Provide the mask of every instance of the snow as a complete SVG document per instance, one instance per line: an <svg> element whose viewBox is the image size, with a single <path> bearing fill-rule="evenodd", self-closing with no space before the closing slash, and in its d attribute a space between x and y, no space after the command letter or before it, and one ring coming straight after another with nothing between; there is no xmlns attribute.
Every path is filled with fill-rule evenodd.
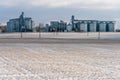
<svg viewBox="0 0 120 80"><path fill-rule="evenodd" d="M0 43L0 79L3 80L120 80L120 44L73 44L75 43L67 44L46 44L22 43Z"/></svg>
<svg viewBox="0 0 120 80"><path fill-rule="evenodd" d="M99 37L99 32L90 32L88 33L84 32L78 33L80 32L76 33L70 33L72 32L68 33L70 32L66 33L61 33L63 32L59 33L40 33L40 37L43 38L59 38L57 39L61 38L74 39L72 38L77 39L98 39ZM120 33L118 32L100 32L100 39L107 39L116 40L120 40ZM4 33L2 34L1 32L0 37L1 38L21 38L21 33ZM22 37L25 38L39 38L39 33L22 33Z"/></svg>

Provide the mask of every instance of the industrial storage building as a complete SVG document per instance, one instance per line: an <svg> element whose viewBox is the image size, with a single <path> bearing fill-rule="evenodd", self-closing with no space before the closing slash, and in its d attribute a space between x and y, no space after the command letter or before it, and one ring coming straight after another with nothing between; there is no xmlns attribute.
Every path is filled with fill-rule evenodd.
<svg viewBox="0 0 120 80"><path fill-rule="evenodd" d="M109 32L114 32L114 27L112 27L116 25L114 23L116 22L108 22L106 30L107 32L111 31Z"/></svg>
<svg viewBox="0 0 120 80"><path fill-rule="evenodd" d="M96 32L96 30L97 22L95 21L90 21L88 25L89 27L88 26L88 31L92 32Z"/></svg>
<svg viewBox="0 0 120 80"><path fill-rule="evenodd" d="M51 21L50 24L49 31L52 32L64 32L66 30L67 26L67 22L61 21Z"/></svg>
<svg viewBox="0 0 120 80"><path fill-rule="evenodd" d="M115 26L115 21L105 21L91 20L78 20L74 19L74 16L72 16L71 22L72 26L72 30L76 32L80 31L85 32L100 32L98 31L103 32L114 32Z"/></svg>
<svg viewBox="0 0 120 80"><path fill-rule="evenodd" d="M98 28L99 26L99 31L102 32L106 32L106 22L101 21L97 24L99 24Z"/></svg>
<svg viewBox="0 0 120 80"><path fill-rule="evenodd" d="M21 16L18 18L14 19L10 19L7 23L7 32L32 32L33 31L34 21L33 23L32 18L28 17L26 17L24 18L23 14L21 18ZM21 23L21 19L22 17L22 22L24 25L22 27Z"/></svg>
<svg viewBox="0 0 120 80"><path fill-rule="evenodd" d="M86 32L87 32L88 27L87 29L87 23L85 21L84 23L80 23L80 30ZM76 29L76 31L77 31L77 30Z"/></svg>

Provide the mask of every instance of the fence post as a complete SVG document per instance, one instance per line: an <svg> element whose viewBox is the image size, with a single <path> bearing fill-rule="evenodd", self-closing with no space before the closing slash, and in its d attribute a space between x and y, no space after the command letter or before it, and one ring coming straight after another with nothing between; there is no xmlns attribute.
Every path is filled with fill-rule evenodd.
<svg viewBox="0 0 120 80"><path fill-rule="evenodd" d="M100 41L100 30L98 33L98 38Z"/></svg>
<svg viewBox="0 0 120 80"><path fill-rule="evenodd" d="M21 39L22 37L22 27L21 29Z"/></svg>
<svg viewBox="0 0 120 80"><path fill-rule="evenodd" d="M39 38L41 38L41 30L39 28Z"/></svg>
<svg viewBox="0 0 120 80"><path fill-rule="evenodd" d="M22 31L21 33L21 39L22 37Z"/></svg>
<svg viewBox="0 0 120 80"><path fill-rule="evenodd" d="M89 36L89 32L87 30L87 36Z"/></svg>

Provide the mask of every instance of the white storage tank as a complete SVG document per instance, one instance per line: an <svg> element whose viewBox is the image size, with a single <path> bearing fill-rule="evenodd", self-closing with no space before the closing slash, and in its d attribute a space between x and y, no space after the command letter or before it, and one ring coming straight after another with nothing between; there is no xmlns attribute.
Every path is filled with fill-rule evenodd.
<svg viewBox="0 0 120 80"><path fill-rule="evenodd" d="M114 23L110 22L112 23L108 23L108 31L110 32L114 32Z"/></svg>
<svg viewBox="0 0 120 80"><path fill-rule="evenodd" d="M85 32L89 31L87 29L87 23L85 22L83 23L81 23L80 26L80 30L84 32Z"/></svg>
<svg viewBox="0 0 120 80"><path fill-rule="evenodd" d="M99 24L99 28L100 32L106 32L106 22L100 22Z"/></svg>
<svg viewBox="0 0 120 80"><path fill-rule="evenodd" d="M97 24L95 20L94 22L89 23L89 26L90 32L96 32L96 28Z"/></svg>

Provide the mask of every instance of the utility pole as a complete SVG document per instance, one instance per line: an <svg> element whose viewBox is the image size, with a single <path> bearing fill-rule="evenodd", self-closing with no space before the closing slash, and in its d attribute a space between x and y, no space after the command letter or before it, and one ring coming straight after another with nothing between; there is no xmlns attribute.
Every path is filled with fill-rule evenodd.
<svg viewBox="0 0 120 80"><path fill-rule="evenodd" d="M25 24L24 16L24 12L23 11L19 18L19 23L21 34L21 38L23 38L22 32L22 28L24 28Z"/></svg>

